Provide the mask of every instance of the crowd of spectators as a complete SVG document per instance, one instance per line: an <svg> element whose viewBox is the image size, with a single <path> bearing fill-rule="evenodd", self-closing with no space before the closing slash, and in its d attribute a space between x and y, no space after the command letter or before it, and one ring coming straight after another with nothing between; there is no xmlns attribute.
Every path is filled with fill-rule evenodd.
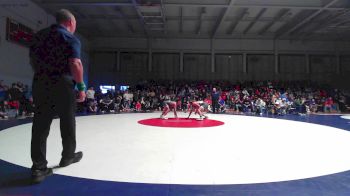
<svg viewBox="0 0 350 196"><path fill-rule="evenodd" d="M254 114L259 115L268 114L275 115L296 114L303 115L311 113L332 113L347 112L347 107L346 94L340 90L336 89L304 82L257 82L234 83L226 82L196 82L144 81L124 91L109 91L103 95L99 89L91 87L86 91L87 97L85 102L78 104L77 112L82 113L109 113L132 112L144 112L161 111L163 106L163 102L166 96L170 96L172 100L177 102L177 110L187 112L190 106L189 102L194 99L206 102L209 106L209 111L215 111L218 113L223 113ZM5 85L0 80L0 119L7 119L7 116L21 118L30 117L33 115L34 107L30 89L25 85L20 82L14 83L10 86ZM214 87L219 95L219 99L212 99L213 91ZM213 104L213 100L218 102Z"/></svg>
<svg viewBox="0 0 350 196"><path fill-rule="evenodd" d="M210 111L217 111L220 113L238 113L283 115L288 114L297 114L301 115L320 112L329 113L347 112L346 95L340 90L327 87L321 87L314 84L302 82L286 82L282 83L274 82L249 82L233 84L228 82L215 82L211 83L205 82L163 82L145 81L125 91L109 91L104 95L98 90L95 91L91 86L87 92L88 99L85 105L81 105L79 110L82 111L85 109L89 112L113 113L134 111L138 112L161 111L165 95L170 96L173 100L177 102L177 110L186 112L189 108L189 102L194 96L196 100L201 100L217 108L209 108ZM217 104L213 104L212 99L213 88L217 89L220 95Z"/></svg>
<svg viewBox="0 0 350 196"><path fill-rule="evenodd" d="M33 101L29 87L20 82L13 83L9 86L4 84L4 83L1 79L0 82L0 120L4 119L8 119L9 115L11 117L24 118L28 117L32 117L34 113L34 106Z"/></svg>

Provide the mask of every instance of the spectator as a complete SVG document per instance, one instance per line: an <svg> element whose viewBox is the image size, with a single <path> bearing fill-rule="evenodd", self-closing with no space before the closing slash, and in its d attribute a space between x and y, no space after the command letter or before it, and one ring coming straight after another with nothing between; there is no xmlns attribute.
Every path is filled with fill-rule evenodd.
<svg viewBox="0 0 350 196"><path fill-rule="evenodd" d="M255 103L256 113L257 114L262 115L265 110L266 104L261 98L258 98Z"/></svg>
<svg viewBox="0 0 350 196"><path fill-rule="evenodd" d="M243 111L244 113L248 113L252 112L251 102L247 96L245 99L244 97L243 104Z"/></svg>
<svg viewBox="0 0 350 196"><path fill-rule="evenodd" d="M8 117L5 113L0 111L0 120L7 120L8 118Z"/></svg>
<svg viewBox="0 0 350 196"><path fill-rule="evenodd" d="M226 107L225 100L221 97L220 96L218 103L219 106L218 111L222 113L225 113L226 111Z"/></svg>
<svg viewBox="0 0 350 196"><path fill-rule="evenodd" d="M122 100L123 100L122 96L118 93L118 95L117 93L114 101L114 106L115 112L118 112L118 114L121 110L122 104Z"/></svg>
<svg viewBox="0 0 350 196"><path fill-rule="evenodd" d="M151 104L148 98L144 101L144 104L142 106L142 111L147 112L149 112L151 109Z"/></svg>
<svg viewBox="0 0 350 196"><path fill-rule="evenodd" d="M5 105L7 105L7 97L8 89L6 85L4 85L3 80L0 80L0 120L7 120L8 118L8 116L6 114L6 110Z"/></svg>
<svg viewBox="0 0 350 196"><path fill-rule="evenodd" d="M87 102L94 101L95 99L95 92L93 87L91 87L87 90L86 94L87 100Z"/></svg>
<svg viewBox="0 0 350 196"><path fill-rule="evenodd" d="M133 100L133 93L132 93L128 90L127 89L124 93L123 97L125 101L130 102Z"/></svg>
<svg viewBox="0 0 350 196"><path fill-rule="evenodd" d="M87 104L87 106L88 110L86 110L90 113L97 113L98 109L98 106L96 105L98 105L96 100L90 100Z"/></svg>
<svg viewBox="0 0 350 196"><path fill-rule="evenodd" d="M303 103L301 98L299 97L297 97L294 102L294 104L293 102L294 106L296 109L297 114L301 114L306 113L306 109L304 109L304 103Z"/></svg>
<svg viewBox="0 0 350 196"><path fill-rule="evenodd" d="M330 97L328 97L324 104L324 111L325 113L330 112L334 111L333 110L333 105L334 103L332 98Z"/></svg>
<svg viewBox="0 0 350 196"><path fill-rule="evenodd" d="M2 81L0 84L0 112L6 113L5 112L5 102L9 101L8 100L8 88L7 86L2 84Z"/></svg>
<svg viewBox="0 0 350 196"><path fill-rule="evenodd" d="M140 112L141 110L141 105L140 101L137 101L135 105L135 110L136 112Z"/></svg>
<svg viewBox="0 0 350 196"><path fill-rule="evenodd" d="M110 96L106 95L100 100L100 107L99 107L101 112L103 113L108 112L108 113L113 112L114 112L114 104L112 99L110 99Z"/></svg>
<svg viewBox="0 0 350 196"><path fill-rule="evenodd" d="M16 118L17 117L19 112L19 102L20 92L18 88L16 83L12 83L12 85L10 89L8 89L8 97L9 99L8 104L10 107L10 109L15 110L11 113L15 113Z"/></svg>
<svg viewBox="0 0 350 196"><path fill-rule="evenodd" d="M309 103L310 112L313 113L317 113L317 107L318 109L315 99L312 98Z"/></svg>
<svg viewBox="0 0 350 196"><path fill-rule="evenodd" d="M243 102L240 98L239 95L236 95L234 99L234 103L233 101L235 111L238 112L242 112L243 110Z"/></svg>

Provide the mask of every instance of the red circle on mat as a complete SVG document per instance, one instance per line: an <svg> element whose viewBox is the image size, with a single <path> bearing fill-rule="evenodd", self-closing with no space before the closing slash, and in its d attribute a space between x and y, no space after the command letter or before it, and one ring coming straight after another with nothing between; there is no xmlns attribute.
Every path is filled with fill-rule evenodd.
<svg viewBox="0 0 350 196"><path fill-rule="evenodd" d="M150 118L152 119L147 119L138 121L139 124L147 125L151 126L166 127L186 128L193 128L210 127L219 126L224 124L224 122L208 119L201 120L197 120L194 118L188 118L190 119L184 118L172 118L166 119L154 118Z"/></svg>

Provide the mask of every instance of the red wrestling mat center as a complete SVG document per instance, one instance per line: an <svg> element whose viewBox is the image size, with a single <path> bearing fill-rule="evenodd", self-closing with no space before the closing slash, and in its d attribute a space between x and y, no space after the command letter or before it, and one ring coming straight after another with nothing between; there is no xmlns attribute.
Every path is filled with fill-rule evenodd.
<svg viewBox="0 0 350 196"><path fill-rule="evenodd" d="M138 121L139 125L140 124L151 126L166 127L186 128L194 128L209 127L220 126L224 124L224 122L218 121L217 120L205 119L201 121L194 118L188 118L190 119L184 118L171 118L164 120L166 119L154 118L150 118L152 119L147 119Z"/></svg>

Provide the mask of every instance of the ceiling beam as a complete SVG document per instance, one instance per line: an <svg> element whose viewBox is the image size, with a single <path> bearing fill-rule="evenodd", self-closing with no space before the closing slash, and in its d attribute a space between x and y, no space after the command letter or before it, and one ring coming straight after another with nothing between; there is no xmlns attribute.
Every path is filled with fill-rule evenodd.
<svg viewBox="0 0 350 196"><path fill-rule="evenodd" d="M137 2L135 1L137 0L131 0L134 8L137 13L139 17L139 20L140 24L142 27L147 37L149 37L148 30L146 26L146 24L144 20L144 18L140 11L138 6L139 6Z"/></svg>
<svg viewBox="0 0 350 196"><path fill-rule="evenodd" d="M115 14L111 15L97 14L99 15L86 15L86 18L80 17L78 16L79 19L84 20L104 20L105 15L106 16L111 19L116 20L137 20L140 18L137 16L129 16L118 14L120 15ZM182 16L181 18L181 9L179 15L179 17L177 16L170 16L166 17L166 20L171 21L181 21L179 20L188 21L198 21L198 16ZM290 20L287 20L282 18L262 17L257 20L257 21L264 22L286 22ZM208 21L212 22L217 21L217 16L203 16L201 21ZM251 22L255 20L255 17L245 17L240 20L240 21L245 22ZM239 17L226 17L226 21L234 21L239 19Z"/></svg>
<svg viewBox="0 0 350 196"><path fill-rule="evenodd" d="M349 18L348 20L341 21L331 25L331 26L328 27L330 28L336 28L340 26L344 25L348 23L350 23L350 22ZM347 26L350 28L350 25Z"/></svg>
<svg viewBox="0 0 350 196"><path fill-rule="evenodd" d="M113 30L113 27L117 29L118 32L121 31L118 24L116 24L114 20L107 17L109 16L105 15L104 16L105 20L103 21L107 21L109 24L109 26L105 27L107 26L103 26L104 28L108 28L109 30ZM105 13L109 12L108 11L106 7L99 7L101 10L102 11Z"/></svg>
<svg viewBox="0 0 350 196"><path fill-rule="evenodd" d="M311 33L325 26L334 19L336 19L332 17L336 17L333 15L335 14L329 13L330 14L324 17L318 19L319 22L312 24L314 25L310 24L307 26L303 26L306 28L300 28L292 33L293 39L301 39L310 33ZM304 31L300 31L303 29L304 29Z"/></svg>
<svg viewBox="0 0 350 196"><path fill-rule="evenodd" d="M98 2L100 1L92 2L67 2L53 1L55 2L49 1L43 1L41 4L45 6L68 6L66 5L73 6L130 6L130 7L134 6L134 3L129 3L107 2ZM277 5L259 5L239 4L235 4L236 9L237 8L277 8L284 9L282 8L291 9L298 9L317 10L321 9L326 10L343 10L346 8L342 8L336 7L338 8L328 7L321 7L317 5L313 6L299 6ZM197 3L199 4L191 3L165 3L162 5L166 6L175 7L184 7L182 6L191 7L208 7L223 8L227 8L230 6L226 4L203 4Z"/></svg>
<svg viewBox="0 0 350 196"><path fill-rule="evenodd" d="M125 24L128 28L130 32L134 33L135 31L132 25L131 24L130 25L129 18L127 18L123 11L119 8L121 7L115 7L115 11L117 11L121 17L121 18L124 22Z"/></svg>
<svg viewBox="0 0 350 196"><path fill-rule="evenodd" d="M332 18L334 14L332 12L326 11L329 13L323 12L321 15L321 13L316 17L315 17L308 22L308 25L303 25L291 32L290 33L290 34L292 37L297 36L304 33L303 30L304 29L308 30L313 28L313 26L317 26L321 23L323 23L327 21L331 18Z"/></svg>
<svg viewBox="0 0 350 196"><path fill-rule="evenodd" d="M160 33L159 38L186 38L201 39L205 38L208 39L210 38L210 34L204 34L196 35L192 33L189 33L185 32L182 34L181 35L177 33L171 32L167 33L169 34L161 34ZM144 37L144 34L138 33L134 34L120 33L104 32L103 34L99 33L95 34L95 36L104 37L118 37L119 35L125 37L133 37L137 36L140 37ZM249 34L245 35L245 36L240 33L236 33L238 34L228 35L218 35L217 38L222 39L232 39L232 37L237 38L237 39L243 37L252 39L262 39L260 38L256 38L256 35L254 34ZM270 40L273 38L271 37L265 37L264 39L268 39Z"/></svg>
<svg viewBox="0 0 350 196"><path fill-rule="evenodd" d="M202 25L202 23L203 19L202 21L203 16L206 11L205 7L201 7L199 12L198 23L196 30L196 33L197 35L200 34L201 27Z"/></svg>
<svg viewBox="0 0 350 196"><path fill-rule="evenodd" d="M179 7L181 8L178 10L180 10L180 14L179 27L179 33L181 33L182 35L183 31L183 23L184 19L183 14L183 7Z"/></svg>
<svg viewBox="0 0 350 196"><path fill-rule="evenodd" d="M163 26L164 30L163 31L164 34L167 34L168 28L166 21L165 10L164 12L165 8L164 10L164 5L163 0L160 0L161 4L161 11L163 22Z"/></svg>
<svg viewBox="0 0 350 196"><path fill-rule="evenodd" d="M260 35L261 35L265 34L267 30L271 28L275 22L276 22L282 18L288 13L290 9L284 9L280 10L274 18L257 33Z"/></svg>
<svg viewBox="0 0 350 196"><path fill-rule="evenodd" d="M77 17L83 18L84 19L88 19L88 17L85 13L84 15L80 10L79 11L77 7L73 7L75 8L72 8L73 13L77 15ZM103 31L102 30L100 24L95 21L92 21L91 24L95 27L91 30L95 33Z"/></svg>
<svg viewBox="0 0 350 196"><path fill-rule="evenodd" d="M344 23L344 19L343 21L338 21L339 19L339 17L345 16L350 13L349 11L347 12L332 14L328 16L320 22L313 27L307 32L303 33L301 37L298 39L304 40L309 38L314 32L319 30L323 28L327 28L329 25L333 25L336 27L341 24ZM348 16L347 17L348 19Z"/></svg>
<svg viewBox="0 0 350 196"><path fill-rule="evenodd" d="M228 7L224 8L222 9L224 9L221 15L217 21L214 27L212 35L212 38L215 38L216 34L217 34L218 30L222 24L226 19L226 18L228 15L230 8L231 10L233 6L237 0L231 0L229 4L228 3Z"/></svg>
<svg viewBox="0 0 350 196"><path fill-rule="evenodd" d="M288 30L283 32L276 35L276 39L277 39L283 35L292 33L293 32L310 21L318 15L323 11L329 8L339 0L332 0L332 1L328 3L307 17L302 19L300 22L295 25L291 26L293 27L289 29Z"/></svg>
<svg viewBox="0 0 350 196"><path fill-rule="evenodd" d="M87 19L88 17L84 14L79 11L77 7L73 7L75 8L72 8L73 14L78 17L80 18Z"/></svg>
<svg viewBox="0 0 350 196"><path fill-rule="evenodd" d="M68 6L66 5L73 6L127 6L132 7L135 5L132 3L126 3L108 2L102 2L100 1L92 2L86 1L88 2L70 2L52 1L42 1L41 4L45 6Z"/></svg>
<svg viewBox="0 0 350 196"><path fill-rule="evenodd" d="M281 9L285 8L290 9L300 9L317 10L321 9L330 10L334 10L332 11L338 10L342 10L345 8L334 7L336 8L330 7L324 8L320 6L317 5L313 6L300 6L280 5L258 5L240 4L235 4L234 7L239 8L277 8ZM201 4L179 3L166 3L165 6L167 6L172 7L170 6L177 7L181 6L192 7L207 7L222 8L226 8L230 6L226 4Z"/></svg>
<svg viewBox="0 0 350 196"><path fill-rule="evenodd" d="M244 35L240 33L235 33L232 35L221 35L221 34L217 36L217 39L226 39L230 40L235 39L243 39L262 40L271 40L273 39L272 35L271 37L257 37L256 34L248 34ZM160 33L159 38L166 38L181 39L185 39L189 38L194 39L210 39L210 35L208 34L204 35L196 35L192 33L185 33L181 35L177 33L173 33L169 32L168 34L161 34ZM141 38L145 38L145 35L140 33L136 34L116 33L107 33L107 32L103 34L100 33L92 35L95 37L101 37L108 38L112 37L121 38L134 38L136 37ZM334 35L330 36L329 34L321 34L311 38L313 39L311 40L319 40L323 41L328 40L334 40ZM346 34L338 34L340 35L345 39L346 39L350 41L350 37Z"/></svg>
<svg viewBox="0 0 350 196"><path fill-rule="evenodd" d="M238 24L244 17L247 13L248 9L249 8L244 8L239 15L235 21L234 20L230 27L228 31L227 30L227 34L233 34L235 29Z"/></svg>
<svg viewBox="0 0 350 196"><path fill-rule="evenodd" d="M248 26L243 32L243 34L246 34L253 26L262 15L266 12L267 8L264 8L261 10L260 11L255 18L254 21L251 22Z"/></svg>

